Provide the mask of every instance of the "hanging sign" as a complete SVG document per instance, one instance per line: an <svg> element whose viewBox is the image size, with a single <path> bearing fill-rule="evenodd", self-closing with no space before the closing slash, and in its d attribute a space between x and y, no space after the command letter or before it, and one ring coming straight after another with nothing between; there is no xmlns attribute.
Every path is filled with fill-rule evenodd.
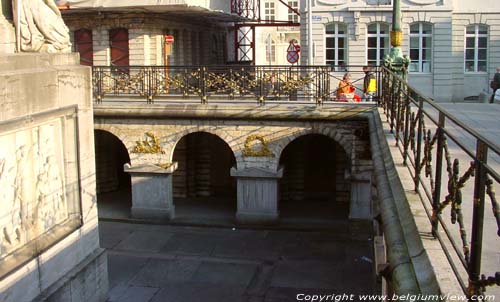
<svg viewBox="0 0 500 302"><path fill-rule="evenodd" d="M300 46L296 44L298 40L292 39L290 42L289 46L287 50L287 61L292 64L297 63L299 59L300 47Z"/></svg>

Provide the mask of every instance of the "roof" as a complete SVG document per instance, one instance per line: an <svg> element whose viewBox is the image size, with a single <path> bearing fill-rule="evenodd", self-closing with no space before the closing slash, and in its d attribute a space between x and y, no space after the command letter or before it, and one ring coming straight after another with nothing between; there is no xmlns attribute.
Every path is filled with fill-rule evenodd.
<svg viewBox="0 0 500 302"><path fill-rule="evenodd" d="M185 18L206 18L216 22L239 22L248 21L248 19L242 17L222 10L216 10L200 6L186 4L181 0L98 0L70 0L64 2L65 14L94 11L99 12L105 11L114 12L125 12L160 13L168 15L172 15Z"/></svg>

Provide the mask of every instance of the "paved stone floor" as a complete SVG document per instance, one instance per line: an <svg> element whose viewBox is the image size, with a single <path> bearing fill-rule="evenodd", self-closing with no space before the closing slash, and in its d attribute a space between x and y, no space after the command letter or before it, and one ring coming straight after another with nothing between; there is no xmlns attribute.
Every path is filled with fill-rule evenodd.
<svg viewBox="0 0 500 302"><path fill-rule="evenodd" d="M268 302L296 301L296 294L350 294L375 293L377 287L374 275L373 252L371 230L361 226L349 225L346 232L331 231L265 230L137 224L100 221L101 246L108 251L110 289L108 301L194 302L198 301L209 302L229 301Z"/></svg>

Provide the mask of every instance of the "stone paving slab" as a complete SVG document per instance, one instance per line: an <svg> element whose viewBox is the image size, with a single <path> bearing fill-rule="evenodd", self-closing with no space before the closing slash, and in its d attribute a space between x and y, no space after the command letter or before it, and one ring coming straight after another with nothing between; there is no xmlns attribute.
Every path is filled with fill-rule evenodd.
<svg viewBox="0 0 500 302"><path fill-rule="evenodd" d="M168 233L164 233L143 231L135 231L131 234L119 244L116 247L116 249L125 250L148 251L159 251L166 243L173 234Z"/></svg>
<svg viewBox="0 0 500 302"><path fill-rule="evenodd" d="M159 288L149 287L142 287L132 286L127 288L124 292L116 301L123 302L147 302L151 300L159 290Z"/></svg>
<svg viewBox="0 0 500 302"><path fill-rule="evenodd" d="M130 229L126 229L114 227L109 227L106 232L101 233L100 238L100 245L101 247L110 249L115 247L116 246L130 235L132 231Z"/></svg>
<svg viewBox="0 0 500 302"><path fill-rule="evenodd" d="M130 283L131 284L137 286L163 287L171 283L186 282L192 280L200 266L202 262L201 261L187 260L169 260L149 259L148 263L140 270Z"/></svg>
<svg viewBox="0 0 500 302"><path fill-rule="evenodd" d="M233 263L225 263L203 262L192 280L195 282L217 284L233 284L247 287L254 276L256 271L256 265Z"/></svg>
<svg viewBox="0 0 500 302"><path fill-rule="evenodd" d="M314 231L303 232L297 231L263 230L238 230L230 228L203 228L172 226L142 225L110 222L100 222L100 231L110 246L108 249L110 280L109 302L131 299L142 292L141 301L201 301L205 302L216 301L246 302L267 301L295 301L295 295L299 292L305 291L321 293L327 290L366 292L376 292L376 286L373 265L361 259L362 255L372 259L373 247L370 239L371 229L366 234L351 240L346 240L346 234ZM111 244L119 239L111 239L111 234L120 234L123 238L115 245Z"/></svg>
<svg viewBox="0 0 500 302"><path fill-rule="evenodd" d="M145 265L148 259L147 258L126 256L116 255L108 255L108 265L109 285L110 289L119 284L124 283L128 283L133 276Z"/></svg>
<svg viewBox="0 0 500 302"><path fill-rule="evenodd" d="M213 284L195 283L185 283L181 284L172 284L165 287L160 290L150 302L220 302L224 301L233 302L245 302L247 299L244 294L245 290L245 286L221 285L214 286Z"/></svg>

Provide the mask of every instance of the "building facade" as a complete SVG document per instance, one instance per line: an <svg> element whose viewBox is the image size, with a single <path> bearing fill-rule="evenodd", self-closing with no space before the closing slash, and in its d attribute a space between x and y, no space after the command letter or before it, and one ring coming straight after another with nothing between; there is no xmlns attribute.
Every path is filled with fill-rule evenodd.
<svg viewBox="0 0 500 302"><path fill-rule="evenodd" d="M203 1L181 1L186 3L179 4L178 1L163 1L160 5L156 2L152 3L123 3L106 6L98 6L96 1L85 1L80 3L76 0L74 5L70 2L63 14L64 20L72 32L74 51L80 53L82 64L99 66L156 65L208 65L221 64L232 60L231 56L234 52L228 52L228 38L232 22L237 21L238 17L230 14L230 3L226 1L213 1L208 5ZM165 42L165 36L174 36L174 43Z"/></svg>
<svg viewBox="0 0 500 302"><path fill-rule="evenodd" d="M483 1L479 4L469 0L402 0L403 26L404 39L402 47L405 54L409 55L411 62L408 80L424 94L437 101L444 102L459 102L483 93L490 93L489 82L495 72L495 68L500 65L500 2L495 0ZM380 65L384 57L390 51L390 27L392 20L392 0L311 0L311 43L307 43L309 35L307 1L301 1L301 33L302 53L301 64L330 65ZM308 51L313 51L311 63L308 59Z"/></svg>
<svg viewBox="0 0 500 302"><path fill-rule="evenodd" d="M290 64L287 60L287 50L292 40L300 41L300 27L294 26L289 26L285 24L274 27L264 26L266 27L257 27L256 32L256 59L255 61L257 65L283 65ZM278 0L265 0L260 2L260 17L264 22L299 23L301 17ZM293 9L299 10L300 0L293 0L285 2Z"/></svg>

